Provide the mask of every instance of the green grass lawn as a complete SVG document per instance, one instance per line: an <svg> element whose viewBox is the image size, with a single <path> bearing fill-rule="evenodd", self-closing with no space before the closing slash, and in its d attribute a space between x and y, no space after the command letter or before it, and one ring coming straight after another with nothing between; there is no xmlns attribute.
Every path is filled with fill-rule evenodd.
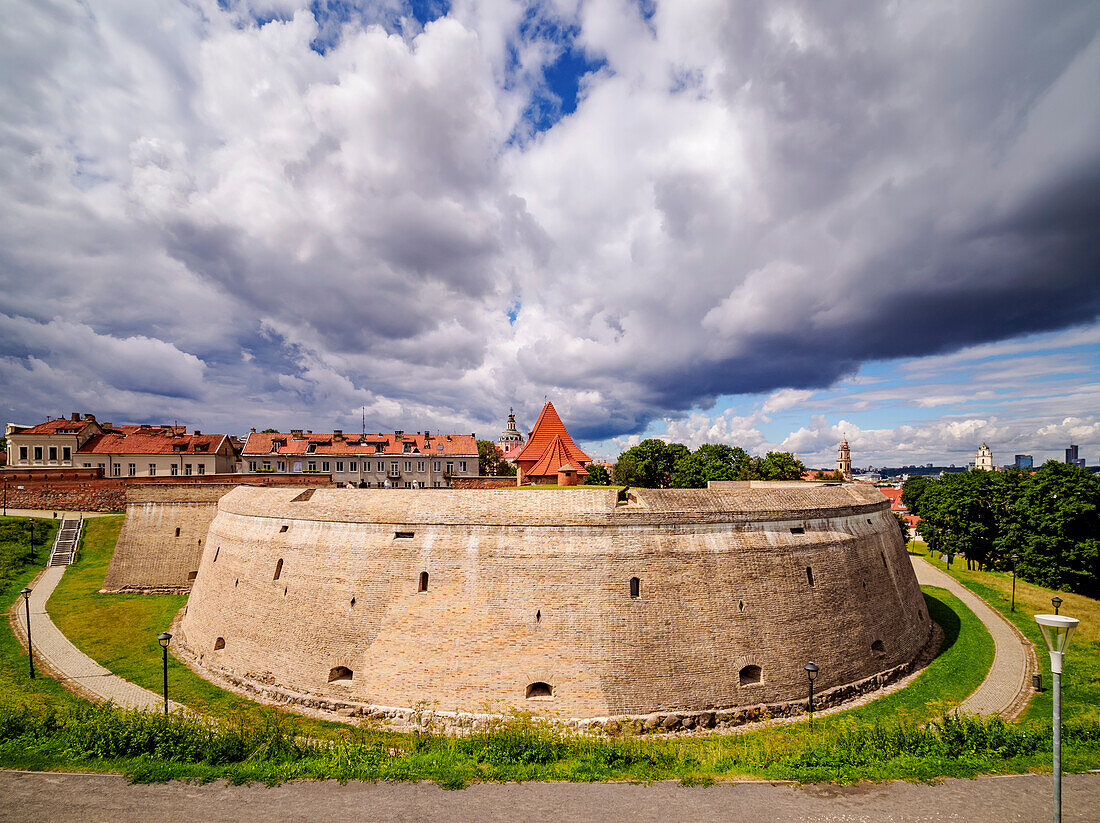
<svg viewBox="0 0 1100 823"><path fill-rule="evenodd" d="M522 715L466 737L421 733L400 733L307 720L239 698L202 680L176 661L170 660L171 696L218 719L213 723L130 713L108 707L92 707L46 677L32 682L18 672L19 648L6 626L0 628L0 765L9 767L120 771L142 780L175 778L279 781L300 777L431 780L451 789L479 780L678 780L691 785L748 776L805 780L920 779L1042 769L1049 763L1049 730L995 721L936 719L978 687L993 657L993 641L975 616L944 589L924 588L929 615L945 628L945 643L935 661L906 688L861 707L818 718L812 729L801 723L736 734L724 733L665 739L631 735L587 735L547 727ZM155 691L161 687L161 658L156 639L185 600L178 596L98 594L122 518L88 520L80 561L67 571L48 606L54 620L82 649L110 669ZM1064 762L1070 771L1100 765L1100 726L1093 727L1067 730ZM9 563L0 539L1 604L9 604L43 558L42 549Z"/></svg>
<svg viewBox="0 0 1100 823"><path fill-rule="evenodd" d="M1020 580L1016 580L1015 611L1011 611L1012 597L1012 576L1010 572L983 572L965 570L965 560L955 559L950 569L937 559L932 561L937 568L946 571L984 599L1020 629L1036 645L1036 654L1043 677L1044 691L1034 696L1023 717L1027 720L1049 720L1052 713L1051 675L1047 648L1034 618L1036 614L1053 613L1051 598L1056 595L1064 599L1059 613L1081 620L1067 650L1062 685L1062 715L1064 719L1100 721L1100 601L1079 595L1047 589Z"/></svg>

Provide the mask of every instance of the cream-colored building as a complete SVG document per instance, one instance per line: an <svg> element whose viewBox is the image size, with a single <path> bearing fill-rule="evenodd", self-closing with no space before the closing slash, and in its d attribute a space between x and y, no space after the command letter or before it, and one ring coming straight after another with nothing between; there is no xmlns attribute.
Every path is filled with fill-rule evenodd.
<svg viewBox="0 0 1100 823"><path fill-rule="evenodd" d="M449 488L453 478L478 476L479 472L477 443L474 435L393 432L345 436L342 431L315 434L311 431L293 430L288 433L252 431L241 453L244 473L317 473L331 474L333 482L367 488Z"/></svg>
<svg viewBox="0 0 1100 823"><path fill-rule="evenodd" d="M994 471L993 455L990 447L984 442L979 448L977 452L975 464L975 469L985 471Z"/></svg>
<svg viewBox="0 0 1100 823"><path fill-rule="evenodd" d="M199 430L189 435L182 426L113 426L109 423L99 424L94 415L73 413L70 417L51 420L34 426L6 425L8 467L13 468L99 468L105 477L191 476L235 473L238 455L228 435L204 435Z"/></svg>

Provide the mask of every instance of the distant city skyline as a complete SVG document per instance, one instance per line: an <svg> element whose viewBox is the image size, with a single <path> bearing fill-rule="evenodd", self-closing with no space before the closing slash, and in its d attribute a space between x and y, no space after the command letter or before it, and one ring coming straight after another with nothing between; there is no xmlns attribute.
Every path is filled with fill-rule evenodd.
<svg viewBox="0 0 1100 823"><path fill-rule="evenodd" d="M1095 218L1100 208L1100 3L846 4L824 2L574 3L251 0L47 4L13 0L1 35L8 71L0 90L0 387L0 417L21 424L84 410L119 424L181 421L205 431L359 429L470 432L495 440L512 405L525 431L549 398L585 452L607 458L646 436L794 452L809 465L832 466L838 442L847 435L855 465L967 463L985 440L1002 466L1024 452L1041 464L1075 443L1091 465L1100 460L1100 283Z"/></svg>

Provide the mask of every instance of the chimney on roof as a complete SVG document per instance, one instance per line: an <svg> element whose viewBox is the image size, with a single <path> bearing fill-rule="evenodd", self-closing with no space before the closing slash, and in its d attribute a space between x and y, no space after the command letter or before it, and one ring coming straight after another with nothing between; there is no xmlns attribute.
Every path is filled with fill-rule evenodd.
<svg viewBox="0 0 1100 823"><path fill-rule="evenodd" d="M149 424L140 424L138 428L142 430L151 428Z"/></svg>
<svg viewBox="0 0 1100 823"><path fill-rule="evenodd" d="M398 439L402 439L404 435L404 434L403 430L395 430L395 438Z"/></svg>
<svg viewBox="0 0 1100 823"><path fill-rule="evenodd" d="M197 436L202 434L201 431L196 429L195 431L194 429L194 435L196 435Z"/></svg>
<svg viewBox="0 0 1100 823"><path fill-rule="evenodd" d="M252 427L250 430L251 433L256 433L256 431L255 427Z"/></svg>
<svg viewBox="0 0 1100 823"><path fill-rule="evenodd" d="M95 415L87 413L84 416L85 421L94 422L96 421Z"/></svg>
<svg viewBox="0 0 1100 823"><path fill-rule="evenodd" d="M80 414L77 412L72 412L71 415L71 421L76 422L80 420Z"/></svg>
<svg viewBox="0 0 1100 823"><path fill-rule="evenodd" d="M424 431L424 436L426 440L430 437L430 432L427 430Z"/></svg>
<svg viewBox="0 0 1100 823"><path fill-rule="evenodd" d="M333 435L333 440L339 442L343 442L345 438L344 437L342 430L334 430Z"/></svg>
<svg viewBox="0 0 1100 823"><path fill-rule="evenodd" d="M291 429L291 435L293 440L304 440L303 434L303 430L295 430Z"/></svg>

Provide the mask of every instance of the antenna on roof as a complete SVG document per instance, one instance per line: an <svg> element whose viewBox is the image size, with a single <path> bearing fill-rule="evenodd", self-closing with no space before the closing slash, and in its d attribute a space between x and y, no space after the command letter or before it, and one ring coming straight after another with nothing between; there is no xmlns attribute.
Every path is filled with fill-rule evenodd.
<svg viewBox="0 0 1100 823"><path fill-rule="evenodd" d="M365 405L363 405L362 410L362 429L361 433L365 436Z"/></svg>

